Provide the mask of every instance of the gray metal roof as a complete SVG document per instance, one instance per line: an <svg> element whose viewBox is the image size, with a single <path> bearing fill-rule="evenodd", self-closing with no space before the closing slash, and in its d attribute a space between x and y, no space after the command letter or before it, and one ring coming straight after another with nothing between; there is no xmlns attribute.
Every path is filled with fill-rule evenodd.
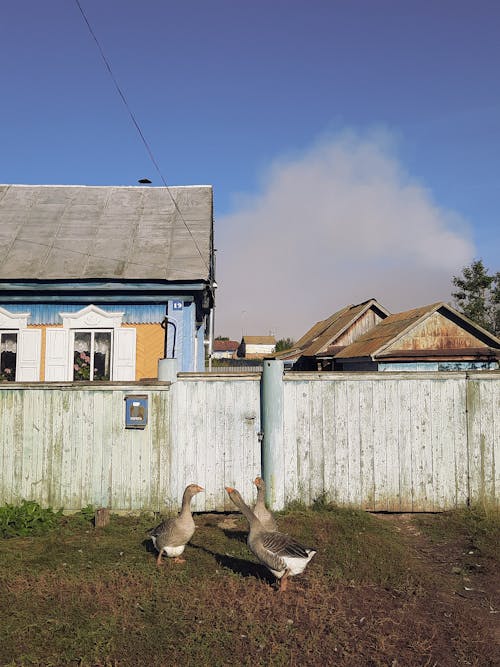
<svg viewBox="0 0 500 667"><path fill-rule="evenodd" d="M0 279L35 280L63 279L72 280L110 279L125 280L208 280L210 275L213 223L211 186L142 187L122 186L8 185L0 185Z"/></svg>

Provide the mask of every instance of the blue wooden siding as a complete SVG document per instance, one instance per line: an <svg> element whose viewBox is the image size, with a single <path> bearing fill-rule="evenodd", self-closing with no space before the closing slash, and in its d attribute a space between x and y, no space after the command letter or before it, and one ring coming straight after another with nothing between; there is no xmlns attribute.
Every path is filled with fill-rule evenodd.
<svg viewBox="0 0 500 667"><path fill-rule="evenodd" d="M59 313L75 313L82 309L87 304L61 303L46 304L40 303L1 303L0 306L12 313L29 312L28 324L33 325L62 325L62 320ZM159 323L163 320L165 313L166 303L152 304L125 304L117 303L110 305L95 303L98 307L107 312L125 312L123 322L128 324L151 323Z"/></svg>
<svg viewBox="0 0 500 667"><path fill-rule="evenodd" d="M205 330L203 325L196 333L195 326L195 317L196 307L193 301L182 301L182 310L174 310L173 306L174 300L168 300L168 319L176 324L176 335L175 356L177 357L179 370L185 372L204 370L204 349L203 342ZM0 306L12 313L29 313L28 325L62 325L62 319L59 313L76 313L86 305L81 303L55 303L51 304L35 303L0 303ZM124 303L106 304L96 303L98 307L107 312L124 312L123 323L128 324L158 324L162 322L165 316L167 302L155 304L136 304ZM167 357L174 357L173 342L173 328L168 326L167 351ZM198 357L194 360L195 337L198 337Z"/></svg>

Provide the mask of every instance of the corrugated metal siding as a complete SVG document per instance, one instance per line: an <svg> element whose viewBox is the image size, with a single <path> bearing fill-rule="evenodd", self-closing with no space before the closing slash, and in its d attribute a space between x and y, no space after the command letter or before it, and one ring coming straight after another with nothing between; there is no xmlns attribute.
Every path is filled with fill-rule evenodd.
<svg viewBox="0 0 500 667"><path fill-rule="evenodd" d="M68 313L75 313L82 309L85 304L71 304L57 303L53 304L33 303L7 303L0 306L13 313L29 312L28 324L33 325L62 325L61 312ZM164 319L166 304L120 304L106 305L98 304L98 307L107 312L124 312L123 322L128 324L149 323L159 323Z"/></svg>

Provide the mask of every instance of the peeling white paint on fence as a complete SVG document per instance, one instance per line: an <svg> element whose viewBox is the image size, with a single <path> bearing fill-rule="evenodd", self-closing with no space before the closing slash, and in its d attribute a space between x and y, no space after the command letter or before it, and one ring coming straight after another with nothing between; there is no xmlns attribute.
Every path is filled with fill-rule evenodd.
<svg viewBox="0 0 500 667"><path fill-rule="evenodd" d="M490 502L494 499L500 505L500 381L493 375L483 377L480 373L470 374L467 393L467 402L469 445L468 457L471 497L481 501Z"/></svg>
<svg viewBox="0 0 500 667"><path fill-rule="evenodd" d="M162 489L159 478L162 443L168 442L169 420L169 386L155 386L154 391L148 391L143 385L138 392L136 386L82 386L68 384L62 385L1 386L0 391L0 503L19 503L23 498L36 500L45 506L75 510L90 504L122 510L157 509L162 492L168 493L169 474L164 482L168 487ZM150 405L150 424L142 431L125 429L125 395L134 392L148 395Z"/></svg>
<svg viewBox="0 0 500 667"><path fill-rule="evenodd" d="M195 511L233 510L223 487L235 486L249 502L256 496L252 481L261 471L261 399L260 374L225 375L180 373L175 383L87 384L0 384L0 505L33 498L45 506L76 510L91 504L121 511L178 509L184 487L193 481L205 487L205 493L196 495L192 506ZM500 372L468 373L288 373L275 383L274 391L280 392L279 411L274 411L274 440L264 444L274 448L270 457L277 493L273 500L276 510L295 500L309 505L321 497L337 503L381 511L440 511L471 502L500 503ZM144 430L125 430L125 395L144 394L149 398L149 422Z"/></svg>
<svg viewBox="0 0 500 667"><path fill-rule="evenodd" d="M250 499L256 494L252 481L261 471L259 433L260 425L260 375L227 376L180 374L179 379L172 387L172 454L171 469L176 473L171 475L172 484L168 504L176 507L186 484L192 482L200 484L206 490L193 498L193 509L197 511L235 509L223 488L227 485L237 487L245 497Z"/></svg>
<svg viewBox="0 0 500 667"><path fill-rule="evenodd" d="M434 511L466 503L468 496L467 467L467 437L465 404L466 388L465 374L374 374L323 374L289 373L284 380L284 432L283 472L286 490L285 504L298 498L308 505L324 494L326 500L381 511Z"/></svg>

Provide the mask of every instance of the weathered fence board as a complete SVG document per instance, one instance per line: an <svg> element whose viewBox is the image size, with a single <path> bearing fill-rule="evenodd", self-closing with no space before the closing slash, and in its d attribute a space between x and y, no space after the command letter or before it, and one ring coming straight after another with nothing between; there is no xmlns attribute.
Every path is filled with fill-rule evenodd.
<svg viewBox="0 0 500 667"><path fill-rule="evenodd" d="M377 510L402 511L433 511L466 503L468 498L467 475L466 374L322 374L290 373L284 380L285 432L283 459L287 462L285 485L293 491L285 499L298 498L309 505L323 493L331 501ZM490 495L496 490L491 478L494 468L493 433L491 424L487 435L489 460L486 465L479 462L485 458L478 449L473 457ZM483 411L487 410L491 423L496 424L491 405L495 400L490 390L491 399L484 401ZM499 375L484 386L499 387ZM495 405L499 408L497 392Z"/></svg>
<svg viewBox="0 0 500 667"><path fill-rule="evenodd" d="M170 492L167 497L170 507L176 507L186 484L192 482L199 483L206 491L195 496L192 506L197 511L232 509L231 503L224 489L226 485L235 486L248 498L252 498L255 490L251 482L261 471L259 433L260 423L260 389L259 376L246 376L182 375L172 387L172 471Z"/></svg>
<svg viewBox="0 0 500 667"><path fill-rule="evenodd" d="M137 387L80 387L73 385L33 385L28 388L1 386L0 391L0 459L3 464L0 473L0 503L18 503L23 498L36 500L46 506L75 510L90 504L121 510L158 509L159 504L158 491L154 483L158 464L153 462L162 441L169 448L169 387L155 387L154 392L145 391L143 387L137 392ZM130 392L149 394L151 403L150 424L144 431L131 431L124 428L124 396Z"/></svg>
<svg viewBox="0 0 500 667"><path fill-rule="evenodd" d="M469 442L468 458L469 472L470 495L482 501L490 502L494 499L500 505L500 383L494 380L491 376L483 379L479 374L475 374L470 377L467 389L467 407Z"/></svg>
<svg viewBox="0 0 500 667"><path fill-rule="evenodd" d="M0 504L17 503L24 498L67 510L77 510L89 504L121 511L178 509L184 487L193 481L202 485L206 492L195 496L192 509L203 511L233 509L223 487L235 485L250 502L256 495L251 481L261 472L261 397L260 374L223 375L209 374L179 374L176 383L87 385L67 384L0 384ZM472 502L500 503L500 372L476 373L290 373L277 376L280 409L272 459L276 485L275 510L297 500L310 506L316 498L379 511L439 511ZM135 393L149 396L149 422L144 430L127 430L124 423L124 396Z"/></svg>

